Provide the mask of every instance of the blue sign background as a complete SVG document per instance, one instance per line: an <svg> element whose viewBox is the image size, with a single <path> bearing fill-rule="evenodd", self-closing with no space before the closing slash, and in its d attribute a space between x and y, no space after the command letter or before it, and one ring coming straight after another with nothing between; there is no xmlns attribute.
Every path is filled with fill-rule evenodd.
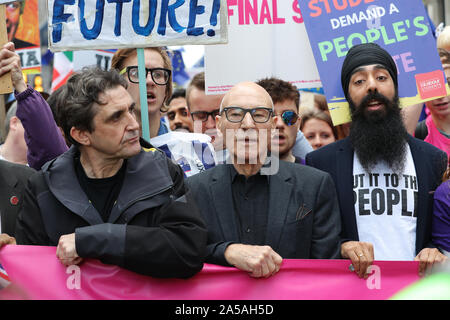
<svg viewBox="0 0 450 320"><path fill-rule="evenodd" d="M340 72L346 54L351 46L365 42L375 42L387 50L393 57L397 64L399 75L398 79L400 100L403 106L415 104L422 101L418 93L415 75L443 69L437 50L436 40L433 36L427 13L421 0L319 0L298 0L302 14L330 110L335 125L350 121L348 105L345 100L340 80ZM362 17L376 17L381 15L380 19L362 20L358 23L351 23L347 17L356 22ZM384 9L384 16L382 10L375 7L380 7ZM368 8L372 15L367 12Z"/></svg>

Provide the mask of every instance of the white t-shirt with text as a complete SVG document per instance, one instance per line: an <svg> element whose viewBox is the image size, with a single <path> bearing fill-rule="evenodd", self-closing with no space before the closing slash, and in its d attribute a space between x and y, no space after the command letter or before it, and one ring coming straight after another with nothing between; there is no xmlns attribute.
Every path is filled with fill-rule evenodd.
<svg viewBox="0 0 450 320"><path fill-rule="evenodd" d="M409 145L407 145L406 157L404 170L403 174L396 174L383 162L377 164L370 172L366 172L362 167L356 154L354 154L353 177L354 203L358 233L360 241L373 243L375 260L404 260L409 261L415 259L415 250L417 215L418 183L414 164Z"/></svg>

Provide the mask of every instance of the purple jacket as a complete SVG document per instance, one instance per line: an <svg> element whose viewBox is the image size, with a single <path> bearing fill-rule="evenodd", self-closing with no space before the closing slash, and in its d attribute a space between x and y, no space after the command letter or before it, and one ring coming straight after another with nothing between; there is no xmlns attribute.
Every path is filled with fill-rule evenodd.
<svg viewBox="0 0 450 320"><path fill-rule="evenodd" d="M450 180L447 180L440 185L436 190L434 194L434 210L432 220L432 233L433 243L438 247L445 250L445 251L450 252Z"/></svg>
<svg viewBox="0 0 450 320"><path fill-rule="evenodd" d="M15 90L15 97L18 103L16 115L20 120L25 130L25 140L28 147L27 157L29 166L37 170L41 169L42 165L58 156L69 149L61 133L54 120L50 107L42 96L30 86L23 92L18 94Z"/></svg>

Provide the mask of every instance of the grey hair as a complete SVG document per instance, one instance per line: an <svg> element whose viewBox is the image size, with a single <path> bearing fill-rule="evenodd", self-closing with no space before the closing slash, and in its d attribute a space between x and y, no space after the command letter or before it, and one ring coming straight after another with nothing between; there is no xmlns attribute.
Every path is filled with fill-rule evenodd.
<svg viewBox="0 0 450 320"><path fill-rule="evenodd" d="M5 130L5 136L6 138L8 134L10 129L10 121L12 117L16 116L17 106L17 101L14 101L10 107L6 115L4 124Z"/></svg>

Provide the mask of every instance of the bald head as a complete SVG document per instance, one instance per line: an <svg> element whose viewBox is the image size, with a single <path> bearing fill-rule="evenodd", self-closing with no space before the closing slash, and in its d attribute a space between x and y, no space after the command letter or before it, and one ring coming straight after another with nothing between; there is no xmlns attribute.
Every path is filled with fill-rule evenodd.
<svg viewBox="0 0 450 320"><path fill-rule="evenodd" d="M275 128L275 123L272 116L273 112L273 105L271 97L264 88L253 82L242 82L232 87L226 94L223 99L220 107L221 111L220 115L216 116L216 125L225 142L225 146L228 150L234 164L252 166L258 164L259 166L263 164L269 149L271 130Z"/></svg>
<svg viewBox="0 0 450 320"><path fill-rule="evenodd" d="M258 102L258 106L262 106L267 107L273 109L273 103L271 98L267 91L264 88L253 82L241 82L232 87L225 95L222 100L220 107L220 112L225 107L233 105L242 107L246 105L246 101L252 101L252 103Z"/></svg>

